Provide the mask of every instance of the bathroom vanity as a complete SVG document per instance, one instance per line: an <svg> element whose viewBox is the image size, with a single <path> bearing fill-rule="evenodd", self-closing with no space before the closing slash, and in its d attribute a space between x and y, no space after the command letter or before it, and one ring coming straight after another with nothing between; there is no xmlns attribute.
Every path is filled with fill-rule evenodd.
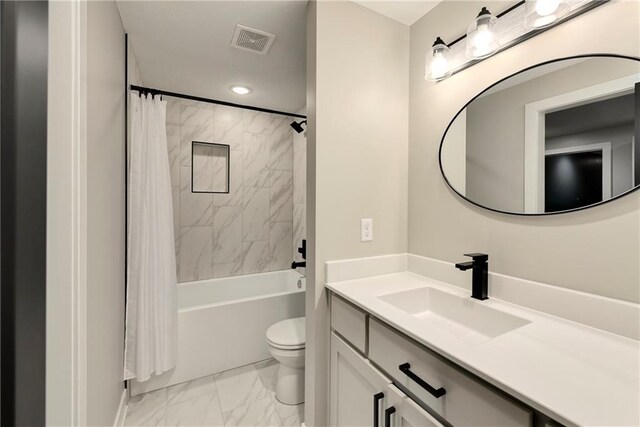
<svg viewBox="0 0 640 427"><path fill-rule="evenodd" d="M468 290L410 272L395 273L329 283L331 331L330 346L330 426L478 426L639 425L638 341L593 328L493 298L483 301L471 299Z"/></svg>

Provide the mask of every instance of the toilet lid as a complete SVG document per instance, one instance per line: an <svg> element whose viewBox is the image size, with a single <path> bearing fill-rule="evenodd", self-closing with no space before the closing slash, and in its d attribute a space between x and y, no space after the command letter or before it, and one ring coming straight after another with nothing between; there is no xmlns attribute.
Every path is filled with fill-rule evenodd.
<svg viewBox="0 0 640 427"><path fill-rule="evenodd" d="M268 342L277 347L284 348L297 348L304 347L305 343L305 318L303 317L297 318L287 319L276 323L267 330L266 335Z"/></svg>

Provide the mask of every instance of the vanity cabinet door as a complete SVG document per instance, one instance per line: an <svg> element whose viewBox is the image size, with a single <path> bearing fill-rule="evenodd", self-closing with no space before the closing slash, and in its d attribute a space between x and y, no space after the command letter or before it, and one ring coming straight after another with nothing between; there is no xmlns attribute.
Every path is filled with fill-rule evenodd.
<svg viewBox="0 0 640 427"><path fill-rule="evenodd" d="M378 371L335 333L331 333L330 400L330 425L337 427L357 427L361 426L374 427L383 427L384 410L388 405L387 387L391 382Z"/></svg>
<svg viewBox="0 0 640 427"><path fill-rule="evenodd" d="M397 388L391 384L387 387L388 401L388 406L385 410L385 418L384 427L443 427L443 425L403 393Z"/></svg>

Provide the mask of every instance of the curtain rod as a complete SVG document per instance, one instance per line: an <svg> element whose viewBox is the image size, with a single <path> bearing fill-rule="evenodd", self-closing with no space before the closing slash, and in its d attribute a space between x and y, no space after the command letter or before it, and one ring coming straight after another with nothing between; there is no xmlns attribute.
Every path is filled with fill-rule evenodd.
<svg viewBox="0 0 640 427"><path fill-rule="evenodd" d="M153 95L161 95L174 97L196 101L227 106L274 114L306 119L307 117L304 115L273 110L265 108L246 105L229 102L201 97L173 92L152 88L142 87L144 86L130 85L131 90L135 90L144 93L149 93Z"/></svg>

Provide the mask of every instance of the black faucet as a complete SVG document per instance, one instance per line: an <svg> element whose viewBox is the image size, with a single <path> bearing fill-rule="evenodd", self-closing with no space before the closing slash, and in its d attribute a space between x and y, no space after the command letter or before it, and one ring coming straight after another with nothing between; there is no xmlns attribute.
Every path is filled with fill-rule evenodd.
<svg viewBox="0 0 640 427"><path fill-rule="evenodd" d="M304 239L303 238L301 247L298 248L298 253L300 253L301 254L303 259L306 260L306 239ZM295 269L299 267L303 267L306 268L306 261L299 262L293 261L290 268Z"/></svg>
<svg viewBox="0 0 640 427"><path fill-rule="evenodd" d="M473 268L472 279L472 298L483 300L488 299L488 255L481 253L470 253L464 255L472 258L472 261L455 264L455 267L463 271Z"/></svg>

